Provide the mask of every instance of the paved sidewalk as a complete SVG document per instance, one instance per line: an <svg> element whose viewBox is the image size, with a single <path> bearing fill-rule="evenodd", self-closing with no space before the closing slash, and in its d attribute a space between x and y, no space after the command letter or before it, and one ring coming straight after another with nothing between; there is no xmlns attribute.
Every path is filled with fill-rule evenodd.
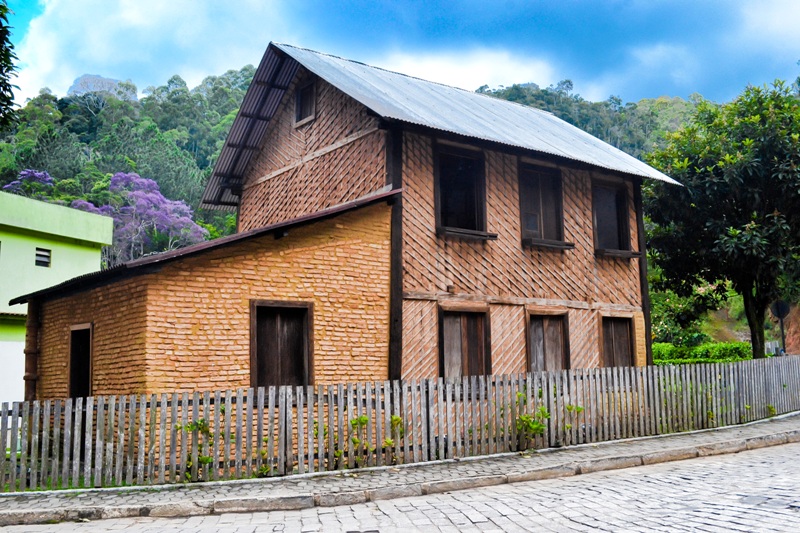
<svg viewBox="0 0 800 533"><path fill-rule="evenodd" d="M800 412L767 420L733 427L664 436L622 440L592 445L581 445L551 450L534 451L460 460L452 460L406 466L373 468L358 471L299 475L278 478L183 485L170 485L117 489L93 489L81 491L48 491L0 495L0 525L28 524L80 519L96 519L144 516L179 517L237 512L293 510L322 506L350 505L369 501L440 493L449 491L544 479L728 453L800 441Z"/></svg>

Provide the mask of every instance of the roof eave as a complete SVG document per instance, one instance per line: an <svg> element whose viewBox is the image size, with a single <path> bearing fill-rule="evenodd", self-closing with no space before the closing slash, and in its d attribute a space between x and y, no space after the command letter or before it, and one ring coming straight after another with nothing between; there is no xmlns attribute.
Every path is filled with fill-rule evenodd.
<svg viewBox="0 0 800 533"><path fill-rule="evenodd" d="M113 268L79 276L50 287L12 299L8 305L22 304L33 300L50 299L62 293L86 290L125 278L147 273L173 261L200 254L238 243L242 241L321 221L348 212L385 201L392 202L394 198L402 193L402 188L383 191L287 221L178 249L144 257L118 265Z"/></svg>

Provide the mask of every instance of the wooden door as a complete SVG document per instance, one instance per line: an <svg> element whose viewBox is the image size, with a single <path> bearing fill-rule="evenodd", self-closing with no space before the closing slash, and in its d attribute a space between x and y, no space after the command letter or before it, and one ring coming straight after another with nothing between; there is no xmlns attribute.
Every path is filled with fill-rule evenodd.
<svg viewBox="0 0 800 533"><path fill-rule="evenodd" d="M563 370L569 368L569 362L566 338L565 318L561 316L530 316L530 322L528 343L529 351L529 370L533 372Z"/></svg>
<svg viewBox="0 0 800 533"><path fill-rule="evenodd" d="M256 328L255 355L256 373L255 386L308 385L308 356L307 309L259 306L256 310Z"/></svg>
<svg viewBox="0 0 800 533"><path fill-rule="evenodd" d="M91 327L81 327L72 329L70 333L70 357L69 380L69 396L72 398L85 397L91 396L91 342L92 332Z"/></svg>
<svg viewBox="0 0 800 533"><path fill-rule="evenodd" d="M442 322L441 355L440 361L441 365L440 375L445 378L457 380L464 376L479 375L491 373L491 369L487 354L486 317L485 313L465 312L443 312Z"/></svg>
<svg viewBox="0 0 800 533"><path fill-rule="evenodd" d="M603 365L607 367L614 366L633 366L632 328L630 319L626 318L608 317L604 317L602 322L603 330Z"/></svg>

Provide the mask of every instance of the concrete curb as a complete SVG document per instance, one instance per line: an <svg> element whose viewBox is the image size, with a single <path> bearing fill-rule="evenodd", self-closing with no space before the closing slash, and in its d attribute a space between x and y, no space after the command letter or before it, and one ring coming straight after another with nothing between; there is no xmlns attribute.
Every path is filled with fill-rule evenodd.
<svg viewBox="0 0 800 533"><path fill-rule="evenodd" d="M54 510L22 510L0 511L0 526L50 523L68 521L139 517L144 516L173 518L237 512L257 512L282 511L355 504L390 499L496 486L508 483L543 480L618 469L724 454L730 454L767 447L800 442L800 429L772 434L700 445L679 447L645 454L615 455L577 462L566 460L563 464L537 468L501 475L474 476L429 482L417 482L357 491L260 497L211 499L158 504L106 507L88 506Z"/></svg>

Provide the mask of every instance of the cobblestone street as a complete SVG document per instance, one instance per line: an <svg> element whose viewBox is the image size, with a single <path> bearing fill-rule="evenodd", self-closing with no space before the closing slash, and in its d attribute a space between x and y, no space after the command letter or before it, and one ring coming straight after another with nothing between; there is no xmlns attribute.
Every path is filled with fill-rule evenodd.
<svg viewBox="0 0 800 533"><path fill-rule="evenodd" d="M574 477L517 483L431 495L332 507L317 507L295 511L277 511L262 513L225 514L172 519L147 517L104 520L94 522L12 526L7 528L8 533L24 532L109 531L139 532L150 531L189 531L223 533L266 531L309 532L423 531L428 532L505 531L800 531L800 444L795 443L730 454L595 473Z"/></svg>

